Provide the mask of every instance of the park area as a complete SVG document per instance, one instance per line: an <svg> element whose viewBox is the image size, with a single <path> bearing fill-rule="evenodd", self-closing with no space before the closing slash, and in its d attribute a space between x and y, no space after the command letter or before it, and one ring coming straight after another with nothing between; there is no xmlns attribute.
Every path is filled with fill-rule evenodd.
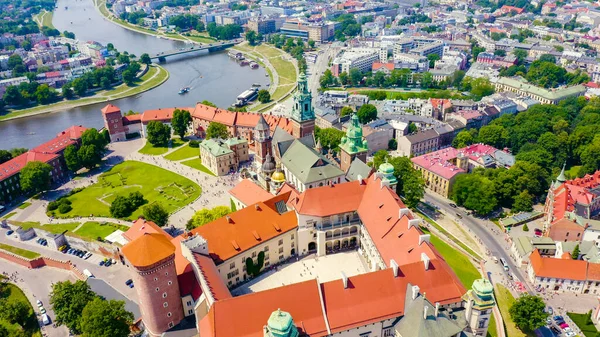
<svg viewBox="0 0 600 337"><path fill-rule="evenodd" d="M10 318L10 321L4 318L0 319L0 327L4 327L7 331L9 336L41 337L41 335L37 319L35 313L31 304L21 289L15 285L10 283L0 283L0 302L7 303L15 308L20 312L14 311Z"/></svg>
<svg viewBox="0 0 600 337"><path fill-rule="evenodd" d="M37 222L30 221L26 222L19 222L13 221L12 223L26 230L30 228L34 228L46 231L53 234L63 234L81 239L85 241L92 241L105 238L116 230L128 231L129 227L122 225L106 222L102 223L94 221L89 221L82 223L78 222L74 222L50 224L41 224ZM21 254L17 254L28 258L32 258Z"/></svg>
<svg viewBox="0 0 600 337"><path fill-rule="evenodd" d="M151 144L151 143L147 141L145 145L142 149L139 150L139 153L149 155L162 155L166 153L171 149L179 147L183 145L184 143L181 139L177 138L173 138L169 143L169 145L165 147L163 146L155 146Z"/></svg>
<svg viewBox="0 0 600 337"><path fill-rule="evenodd" d="M65 218L96 216L94 217L111 217L109 208L113 200L118 196L126 197L133 192L140 192L148 203L158 202L170 213L190 203L200 196L202 190L197 184L186 178L161 168L148 164L132 161L127 161L115 166L110 170L100 175L96 183L68 197L72 208L69 212L57 216ZM130 220L138 218L142 213L142 206L125 219Z"/></svg>
<svg viewBox="0 0 600 337"><path fill-rule="evenodd" d="M191 147L189 143L184 146L172 152L165 156L165 159L173 161L179 161L185 159L196 157L199 157L200 152L198 147Z"/></svg>

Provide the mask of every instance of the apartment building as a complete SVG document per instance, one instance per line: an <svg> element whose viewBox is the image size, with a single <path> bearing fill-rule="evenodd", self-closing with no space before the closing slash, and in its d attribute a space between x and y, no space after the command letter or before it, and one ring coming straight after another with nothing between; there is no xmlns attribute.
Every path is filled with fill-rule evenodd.
<svg viewBox="0 0 600 337"><path fill-rule="evenodd" d="M357 69L362 72L371 71L372 65L379 60L379 55L378 50L371 48L354 48L345 51L344 53L333 60L331 69L334 76L339 76L341 72L349 73L351 69Z"/></svg>

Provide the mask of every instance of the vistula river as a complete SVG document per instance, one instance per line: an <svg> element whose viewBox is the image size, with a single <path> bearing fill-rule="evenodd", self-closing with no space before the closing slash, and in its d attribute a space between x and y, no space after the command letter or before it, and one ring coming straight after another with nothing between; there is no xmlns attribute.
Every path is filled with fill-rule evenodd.
<svg viewBox="0 0 600 337"><path fill-rule="evenodd" d="M251 87L253 83L259 83L264 86L269 82L269 78L265 76L266 72L263 68L255 69L240 66L234 61L229 59L226 51L199 56L193 54L169 57L163 66L170 72L170 78L159 87L138 95L109 102L120 107L122 111L134 110L139 112L149 109L172 107L181 107L194 106L197 101L208 100L223 108L232 104L240 93ZM138 56L145 52L151 54L180 48L186 45L182 42L162 39L128 30L106 20L94 7L92 0L58 0L53 19L54 26L61 31L67 30L73 32L79 41L96 41L104 45L110 42L120 51L127 51ZM16 147L24 147L31 148L54 137L57 133L72 125L100 128L103 124L100 110L106 103L91 105L47 114L0 122L0 149L8 149ZM179 89L186 86L191 88L190 92L184 95L178 95Z"/></svg>

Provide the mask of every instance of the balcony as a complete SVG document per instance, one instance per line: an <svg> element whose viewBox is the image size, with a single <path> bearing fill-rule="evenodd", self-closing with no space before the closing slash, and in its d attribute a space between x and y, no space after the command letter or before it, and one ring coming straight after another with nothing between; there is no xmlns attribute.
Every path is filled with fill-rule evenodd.
<svg viewBox="0 0 600 337"><path fill-rule="evenodd" d="M342 233L342 232L334 234L330 232L326 233L326 240L338 239L343 238L350 237L358 235L358 230L355 230L344 233Z"/></svg>
<svg viewBox="0 0 600 337"><path fill-rule="evenodd" d="M356 218L357 219L352 219L349 221L326 222L317 225L316 228L319 230L328 230L353 225L361 225L360 219Z"/></svg>

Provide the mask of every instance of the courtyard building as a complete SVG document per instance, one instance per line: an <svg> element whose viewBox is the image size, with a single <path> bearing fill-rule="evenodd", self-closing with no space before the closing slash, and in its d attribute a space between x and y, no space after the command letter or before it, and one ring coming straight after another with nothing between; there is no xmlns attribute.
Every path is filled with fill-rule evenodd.
<svg viewBox="0 0 600 337"><path fill-rule="evenodd" d="M225 140L213 139L204 140L200 145L200 157L202 164L208 168L212 172L218 176L221 176L237 170L240 164L249 160L248 144L245 139L237 138L230 138Z"/></svg>

